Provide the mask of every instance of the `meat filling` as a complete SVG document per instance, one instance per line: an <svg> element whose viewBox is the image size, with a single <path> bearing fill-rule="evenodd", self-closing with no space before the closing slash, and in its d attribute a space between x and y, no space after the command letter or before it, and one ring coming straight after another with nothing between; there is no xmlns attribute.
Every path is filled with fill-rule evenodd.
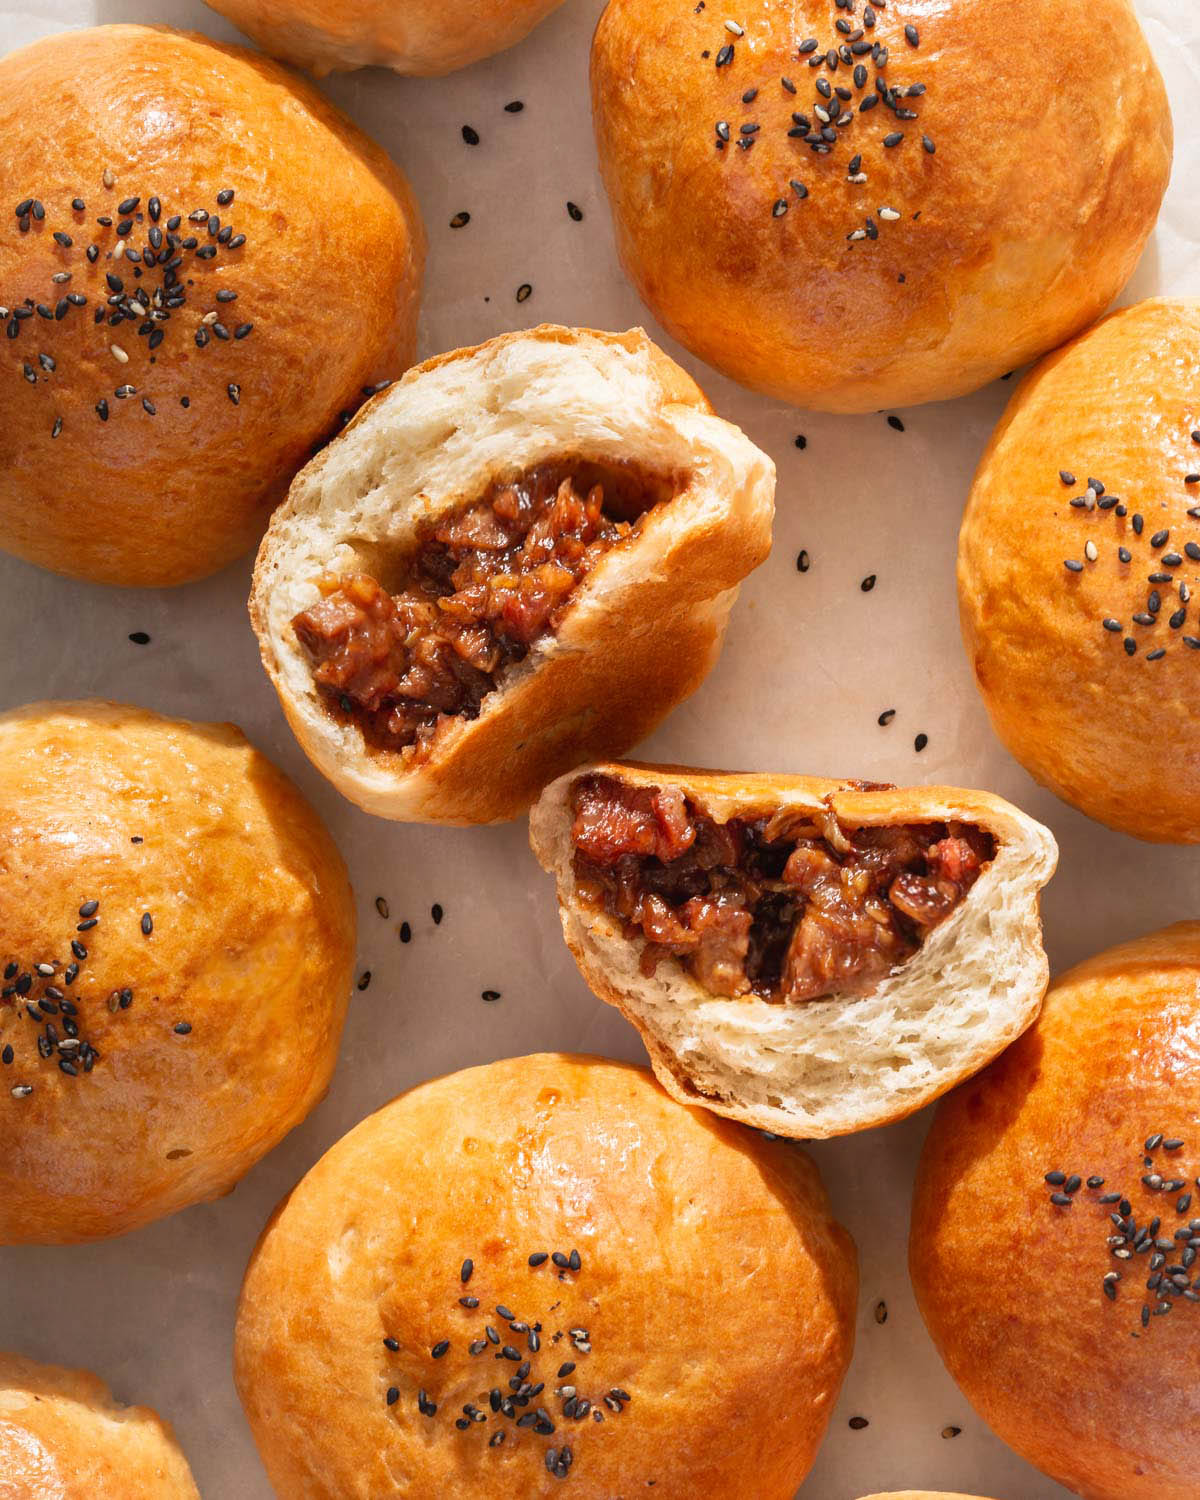
<svg viewBox="0 0 1200 1500"><path fill-rule="evenodd" d="M620 470L599 471L556 464L532 470L518 480L493 487L480 501L439 519L418 542L396 594L365 572L320 579L321 601L294 617L293 628L311 663L315 680L330 710L360 724L369 742L392 750L427 742L445 716L477 717L484 698L495 689L504 670L523 659L537 640L556 631L578 585L608 551L634 536L645 512L662 497L654 482Z"/></svg>
<svg viewBox="0 0 1200 1500"><path fill-rule="evenodd" d="M712 995L798 1002L824 996L865 994L916 952L928 934L957 908L995 852L993 837L973 825L937 823L848 829L830 812L783 811L773 816L715 822L675 787L631 787L604 775L580 778L573 790L574 867L579 895L622 921L628 937L643 936L642 972L651 976L663 959L671 955Z"/></svg>

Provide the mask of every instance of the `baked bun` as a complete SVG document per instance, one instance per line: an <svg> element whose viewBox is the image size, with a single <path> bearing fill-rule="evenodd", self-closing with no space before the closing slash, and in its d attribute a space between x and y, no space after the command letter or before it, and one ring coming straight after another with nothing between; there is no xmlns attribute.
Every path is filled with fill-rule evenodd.
<svg viewBox="0 0 1200 1500"><path fill-rule="evenodd" d="M573 773L549 786L531 813L531 843L544 868L555 875L564 937L590 988L637 1026L660 1081L675 1098L784 1136L819 1138L865 1129L908 1116L978 1069L1023 1031L1037 1014L1047 979L1038 896L1056 866L1057 848L1049 831L994 795L943 787L901 788L800 776L707 772L680 767L608 764Z"/></svg>
<svg viewBox="0 0 1200 1500"><path fill-rule="evenodd" d="M115 25L50 36L0 60L0 291L10 372L0 384L0 547L56 572L115 585L173 585L211 573L252 546L295 470L376 382L400 374L412 357L424 239L405 179L384 154L310 85L252 53L163 28Z"/></svg>
<svg viewBox="0 0 1200 1500"><path fill-rule="evenodd" d="M405 75L442 75L506 49L523 39L562 0L489 0L469 6L421 3L417 0L207 0L214 7L271 54L308 69L320 77L331 72L381 64Z"/></svg>
<svg viewBox="0 0 1200 1500"><path fill-rule="evenodd" d="M958 572L961 621L967 650L996 733L1031 774L1081 811L1122 832L1160 842L1200 842L1200 599L1192 599L1200 583L1200 301L1155 300L1122 310L1040 364L1019 387L979 466L960 533ZM1148 724L1170 726L1165 732L1148 732Z"/></svg>
<svg viewBox="0 0 1200 1500"><path fill-rule="evenodd" d="M800 406L847 413L942 399L967 392L1057 345L1100 315L1127 280L1155 221L1170 167L1172 131L1165 89L1129 0L897 0L868 17L818 0L767 0L735 18L713 5L677 6L669 0L610 0L594 37L591 77L596 137L623 266L659 322L691 351L745 385Z"/></svg>
<svg viewBox="0 0 1200 1500"><path fill-rule="evenodd" d="M920 1163L913 1207L910 1266L920 1310L950 1372L983 1419L1024 1458L1086 1500L1195 1500L1200 1446L1200 1283L1195 1264L1200 1235L1196 1183L1200 1163L1200 925L1189 921L1114 948L1072 969L1051 985L1039 1023L984 1073L943 1102Z"/></svg>
<svg viewBox="0 0 1200 1500"><path fill-rule="evenodd" d="M298 476L260 547L249 608L264 662L300 745L343 794L371 813L402 820L474 824L516 817L551 778L595 755L620 753L639 740L702 681L715 660L739 581L765 558L770 546L775 467L738 429L714 416L699 388L638 330L617 334L543 326L429 360L365 408L353 425Z"/></svg>
<svg viewBox="0 0 1200 1500"><path fill-rule="evenodd" d="M589 1057L540 1055L500 1061L423 1084L366 1119L331 1149L276 1211L250 1262L239 1307L234 1371L247 1416L278 1500L373 1500L391 1493L470 1500L557 1495L566 1476L578 1500L647 1494L720 1496L722 1500L790 1500L813 1461L851 1354L857 1284L854 1244L833 1218L814 1165L793 1147L757 1137L672 1102L642 1069Z"/></svg>
<svg viewBox="0 0 1200 1500"><path fill-rule="evenodd" d="M231 725L195 724L109 703L42 703L0 716L0 1242L69 1243L114 1235L225 1192L315 1106L332 1074L351 981L356 922L345 867L325 828L294 786Z"/></svg>
<svg viewBox="0 0 1200 1500"><path fill-rule="evenodd" d="M0 1496L5 1500L157 1500L199 1500L199 1492L171 1429L153 1410L117 1403L106 1385L93 1374L41 1364L14 1354L0 1354Z"/></svg>

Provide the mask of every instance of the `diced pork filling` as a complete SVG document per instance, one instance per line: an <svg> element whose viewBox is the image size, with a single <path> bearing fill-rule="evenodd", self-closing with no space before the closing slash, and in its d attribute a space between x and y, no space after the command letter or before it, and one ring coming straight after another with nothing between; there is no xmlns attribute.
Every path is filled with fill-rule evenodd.
<svg viewBox="0 0 1200 1500"><path fill-rule="evenodd" d="M732 997L752 995L778 1002L799 1002L831 994L865 994L918 950L927 935L956 909L996 851L993 837L973 825L940 823L845 829L832 814L786 811L767 817L716 822L675 787L631 787L608 776L581 777L573 789L574 868L579 895L621 920L629 937L644 936L641 970L651 976L663 959L671 955L712 995Z"/></svg>
<svg viewBox="0 0 1200 1500"><path fill-rule="evenodd" d="M359 723L370 742L393 750L428 741L445 715L474 719L504 669L524 659L535 641L556 630L576 588L606 552L629 539L656 498L648 486L618 481L610 502L603 483L549 464L492 489L481 501L439 520L420 541L409 562L403 588L393 595L368 573L328 576L319 582L323 598L292 621L298 640L310 659L316 683L330 709Z"/></svg>

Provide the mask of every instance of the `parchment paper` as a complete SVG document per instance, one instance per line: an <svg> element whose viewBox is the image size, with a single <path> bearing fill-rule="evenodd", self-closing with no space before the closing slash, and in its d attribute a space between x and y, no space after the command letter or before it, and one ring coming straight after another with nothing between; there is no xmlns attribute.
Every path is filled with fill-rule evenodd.
<svg viewBox="0 0 1200 1500"><path fill-rule="evenodd" d="M644 756L703 764L976 785L1005 795L1054 828L1063 857L1044 904L1051 962L1057 969L1109 944L1200 911L1200 855L1145 845L1101 829L1033 785L992 737L958 639L953 573L957 524L974 465L1012 387L1004 381L964 401L901 412L902 434L877 415L842 419L797 412L739 390L683 353L658 331L619 272L594 161L587 98L587 50L601 0L572 0L516 50L443 80L411 81L376 71L334 79L328 91L403 164L417 190L431 238L421 343L423 356L544 320L620 329L640 322L697 376L720 412L744 427L780 467L775 553L744 588L720 665L706 684L640 751ZM524 824L460 832L391 824L359 814L312 770L292 739L261 669L245 612L249 559L210 581L170 592L125 592L71 583L0 556L0 708L39 698L101 695L199 719L232 719L298 780L328 820L351 868L361 911L360 967L373 970L371 988L355 998L329 1098L227 1198L95 1248L0 1249L0 1347L99 1371L124 1398L152 1403L174 1422L207 1500L271 1500L230 1380L234 1302L249 1249L275 1202L333 1141L370 1111L418 1080L501 1056L560 1047L640 1058L634 1031L587 992L561 942L550 883L529 855ZM806 1500L847 1500L880 1489L919 1487L977 1492L1009 1500L1047 1500L1066 1493L1027 1467L983 1428L932 1352L909 1292L905 1261L910 1180L928 1117L812 1148L862 1255L858 1350L821 1455L802 1492ZM1190 0L1141 0L1144 20L1171 94L1177 142L1173 182L1159 226L1124 300L1200 290L1200 9ZM0 8L0 49L67 27L121 20L164 21L231 38L234 32L196 0L42 0L23 9ZM478 130L480 145L463 144L462 124ZM448 227L458 210L472 215L465 229ZM402 946L396 928L410 921L413 941ZM147 647L127 641L133 630L151 633Z"/></svg>

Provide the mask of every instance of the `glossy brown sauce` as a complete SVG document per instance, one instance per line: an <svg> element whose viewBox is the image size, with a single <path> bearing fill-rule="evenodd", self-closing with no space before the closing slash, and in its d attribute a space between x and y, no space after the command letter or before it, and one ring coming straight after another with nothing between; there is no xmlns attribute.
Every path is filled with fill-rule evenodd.
<svg viewBox="0 0 1200 1500"><path fill-rule="evenodd" d="M995 852L993 837L972 825L939 823L848 829L830 813L791 812L718 824L675 787L631 787L599 774L581 778L572 790L574 868L579 895L621 920L627 935L646 938L640 966L650 976L665 957L673 957L711 994L730 997L754 995L775 1002L800 1002L827 995L863 995L916 953L927 935L957 908Z"/></svg>
<svg viewBox="0 0 1200 1500"><path fill-rule="evenodd" d="M392 593L368 572L322 578L322 600L293 618L293 629L310 662L316 683L331 712L358 723L370 743L391 750L426 743L446 716L474 719L506 668L524 659L535 642L556 630L578 587L605 554L634 537L646 512L673 495L675 486L625 467L551 463L495 486L479 501L436 520L407 560L401 588Z"/></svg>

